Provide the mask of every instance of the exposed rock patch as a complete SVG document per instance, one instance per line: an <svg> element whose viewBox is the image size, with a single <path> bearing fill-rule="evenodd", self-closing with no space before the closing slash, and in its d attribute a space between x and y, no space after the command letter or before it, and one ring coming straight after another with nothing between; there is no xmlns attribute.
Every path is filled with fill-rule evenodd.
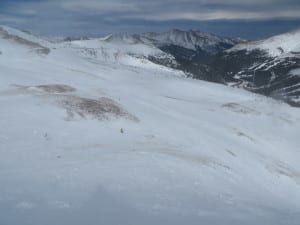
<svg viewBox="0 0 300 225"><path fill-rule="evenodd" d="M51 100L47 102L53 103L57 106L66 110L67 116L66 120L85 119L90 119L105 120L123 118L131 120L135 122L140 120L135 116L126 111L120 104L113 100L109 98L103 97L96 99L91 98L81 97L75 94L76 89L68 85L60 84L44 84L42 85L29 86L21 85L13 85L17 89L8 90L0 92L0 96L17 95L22 95L27 94L34 95L41 98L45 100Z"/></svg>
<svg viewBox="0 0 300 225"><path fill-rule="evenodd" d="M89 117L94 119L101 120L108 120L112 118L125 118L137 122L138 120L137 118L129 113L119 104L110 98L102 97L98 99L81 98L83 97L64 95L59 101L59 105L66 110L68 117L67 119L70 120L75 119L77 116L84 119Z"/></svg>
<svg viewBox="0 0 300 225"><path fill-rule="evenodd" d="M39 85L34 87L37 88L46 92L51 93L61 93L72 92L76 91L76 89L72 87L67 85L57 84L51 84L47 85Z"/></svg>
<svg viewBox="0 0 300 225"><path fill-rule="evenodd" d="M8 96L11 92L11 94L23 93L22 94L38 92L47 93L54 93L52 94L58 93L56 94L62 93L75 92L76 90L75 88L68 85L60 84L46 84L44 85L31 85L33 86L27 85L11 85L18 88L16 89L18 90L10 90L2 92L4 94L6 93Z"/></svg>
<svg viewBox="0 0 300 225"><path fill-rule="evenodd" d="M260 112L257 111L245 106L241 105L237 103L225 103L227 104L223 104L222 107L223 108L228 110L231 111L238 113L247 114L260 115Z"/></svg>

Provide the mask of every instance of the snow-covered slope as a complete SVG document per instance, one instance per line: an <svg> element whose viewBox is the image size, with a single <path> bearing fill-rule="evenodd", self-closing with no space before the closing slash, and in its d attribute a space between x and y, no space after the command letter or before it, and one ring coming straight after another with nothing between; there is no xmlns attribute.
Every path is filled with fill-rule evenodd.
<svg viewBox="0 0 300 225"><path fill-rule="evenodd" d="M12 39L23 40L25 41L39 43L37 44L48 46L50 45L49 40L47 40L44 38L38 36L29 32L30 31L22 31L9 27L1 25L0 26L1 37L7 39Z"/></svg>
<svg viewBox="0 0 300 225"><path fill-rule="evenodd" d="M105 44L101 40L79 41L51 45L51 51L47 54L27 53L31 48L0 37L0 51L4 50L0 58L0 225L81 225L112 224L136 225L199 224L298 225L300 218L300 144L298 136L300 125L299 109L242 90L211 83L185 78L182 72L154 64L147 60L131 56L121 45ZM26 40L34 43L34 37L29 36ZM120 52L120 57L114 57L116 52Z"/></svg>
<svg viewBox="0 0 300 225"><path fill-rule="evenodd" d="M299 74L300 62L300 30L295 30L295 31L275 36L264 40L236 45L236 46L218 55L211 66L211 76L217 76L222 78L224 83L245 88L249 90L279 99L289 103L289 104L300 107L300 78Z"/></svg>
<svg viewBox="0 0 300 225"><path fill-rule="evenodd" d="M81 41L74 41L69 45L73 48L81 48L90 49L95 51L95 56L107 57L118 56L130 56L138 58L142 58L146 59L150 56L155 57L161 57L166 58L173 59L174 57L164 52L153 46L142 43L131 42L131 39L126 40L118 42L114 41L112 44L110 41L109 43L106 38L103 39L96 39Z"/></svg>
<svg viewBox="0 0 300 225"><path fill-rule="evenodd" d="M0 26L0 44L1 48L0 50L0 54L5 54L5 58L16 57L25 57L29 54L34 55L38 54L41 55L45 55L49 54L50 50L48 47L50 43L35 36L10 28L4 26Z"/></svg>
<svg viewBox="0 0 300 225"><path fill-rule="evenodd" d="M111 35L103 39L106 42L115 46L129 46L129 49L144 49L144 47L140 48L139 46L146 46L152 50L152 51L147 51L148 54L137 52L136 56L140 55L157 64L180 70L185 72L189 76L199 79L214 81L207 76L208 72L208 63L219 53L232 47L236 44L242 42L242 40L237 38L237 39L221 37L212 34L194 30L184 31L174 29L167 32L159 33L149 33L128 35L128 34ZM160 54L152 54L154 49L160 52Z"/></svg>
<svg viewBox="0 0 300 225"><path fill-rule="evenodd" d="M289 54L295 52L300 53L300 29L290 32L279 35L274 36L270 38L264 40L253 42L239 44L227 51L234 51L246 49L246 50L251 51L256 49L260 49L266 51L269 55L274 57Z"/></svg>

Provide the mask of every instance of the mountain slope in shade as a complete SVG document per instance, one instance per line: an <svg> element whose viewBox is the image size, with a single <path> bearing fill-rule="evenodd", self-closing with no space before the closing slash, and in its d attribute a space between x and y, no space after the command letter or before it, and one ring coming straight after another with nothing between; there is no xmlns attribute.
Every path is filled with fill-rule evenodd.
<svg viewBox="0 0 300 225"><path fill-rule="evenodd" d="M118 35L112 36L106 41L117 43L129 43L133 45L142 43L157 48L166 53L169 57L154 57L150 54L146 57L155 63L173 68L183 71L188 75L194 78L203 80L216 82L244 88L248 90L284 101L294 106L300 106L300 86L299 82L300 78L299 74L300 62L300 31L298 30L275 36L264 40L252 42L245 42L244 40L236 39L222 38L214 35L196 31L188 31L173 30L163 33L148 33L140 35Z"/></svg>
<svg viewBox="0 0 300 225"><path fill-rule="evenodd" d="M168 32L162 33L146 33L141 35L148 38L152 40L154 44L158 46L175 45L187 49L195 51L200 51L198 50L205 51L211 53L218 53L221 49L223 50L238 43L240 41L237 39L233 39L220 37L212 34L194 30L187 31L183 31L175 29Z"/></svg>
<svg viewBox="0 0 300 225"><path fill-rule="evenodd" d="M113 59L117 62L124 60L133 62L135 57L136 59L150 61L156 64L182 71L188 76L198 79L226 84L241 87L254 92L282 100L294 106L299 106L299 67L299 38L300 34L299 30L276 36L260 41L246 43L239 39L222 38L214 35L192 30L190 31L173 30L163 33L147 33L139 35L111 35L105 38L92 39L72 40L56 43L58 45L68 47L72 46L73 51L75 49L87 57L91 57L95 59ZM5 27L1 27L0 34L5 40L11 43L21 45L27 45L31 50L41 54L48 54L53 43L33 35L30 42L24 40L31 34Z"/></svg>
<svg viewBox="0 0 300 225"><path fill-rule="evenodd" d="M217 76L220 81L228 84L245 88L251 91L269 96L285 101L294 106L300 106L300 75L299 71L300 67L300 46L299 42L300 38L300 30L280 35L258 42L252 42L244 44L240 44L227 51L218 55L211 65L211 76Z"/></svg>
<svg viewBox="0 0 300 225"><path fill-rule="evenodd" d="M159 50L144 44L128 45L109 43L100 39L53 43L45 43L34 36L26 36L14 34L14 38L0 37L0 97L0 225L96 225L100 224L111 225L121 224L126 225L180 225L219 224L244 225L298 225L300 218L300 191L299 140L300 118L298 109L260 95L222 85L186 78L183 72L152 63L144 55L155 53L164 54ZM50 48L49 54L38 54L27 42ZM18 38L24 39L27 44L19 44Z"/></svg>
<svg viewBox="0 0 300 225"><path fill-rule="evenodd" d="M148 56L148 59L155 63L183 71L190 76L199 79L218 82L219 80L209 74L210 69L209 65L217 54L232 47L237 44L244 41L240 39L226 38L204 32L191 30L189 31L183 31L175 29L162 33L149 33L130 35L114 35L110 36L105 40L117 44L123 43L134 45L142 43L157 48L173 57L172 61L169 60L170 56L166 58L162 57L158 58L151 55Z"/></svg>
<svg viewBox="0 0 300 225"><path fill-rule="evenodd" d="M194 30L185 31L174 29L167 32L161 33L149 32L149 33L129 35L113 35L109 36L106 40L110 42L125 42L136 43L140 43L151 44L159 48L165 46L176 46L191 50L192 51L204 51L213 54L217 53L221 50L225 50L241 41L240 39L226 38L215 35L208 33L203 32Z"/></svg>

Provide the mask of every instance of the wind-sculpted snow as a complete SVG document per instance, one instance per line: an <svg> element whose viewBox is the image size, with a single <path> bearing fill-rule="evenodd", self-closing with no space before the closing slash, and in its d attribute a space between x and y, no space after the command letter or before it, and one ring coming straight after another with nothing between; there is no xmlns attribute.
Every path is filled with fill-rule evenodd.
<svg viewBox="0 0 300 225"><path fill-rule="evenodd" d="M100 40L81 40L51 44L51 52L46 56L28 53L27 47L12 43L0 38L0 50L4 52L0 58L0 225L7 225L117 225L180 225L219 224L241 225L298 225L300 220L300 143L299 139L300 121L299 109L263 96L213 83L186 78L183 72L152 63L146 58L139 58L128 54L130 44L123 47ZM130 50L148 52L152 48L143 44L143 48Z"/></svg>

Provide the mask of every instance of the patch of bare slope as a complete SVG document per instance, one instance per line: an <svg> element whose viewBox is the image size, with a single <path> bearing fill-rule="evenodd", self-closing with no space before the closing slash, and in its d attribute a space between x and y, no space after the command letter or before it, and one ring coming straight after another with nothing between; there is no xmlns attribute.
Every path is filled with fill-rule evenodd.
<svg viewBox="0 0 300 225"><path fill-rule="evenodd" d="M222 107L230 111L237 112L235 113L249 114L256 115L260 115L260 112L257 111L248 107L242 105L237 103L225 103L227 104L223 104Z"/></svg>
<svg viewBox="0 0 300 225"><path fill-rule="evenodd" d="M102 97L98 99L94 99L84 98L77 96L63 95L59 100L59 105L66 110L68 117L67 119L71 120L79 116L79 117L84 119L88 117L99 120L108 120L112 118L124 118L138 122L137 121L139 120L128 112L119 104L110 98Z"/></svg>
<svg viewBox="0 0 300 225"><path fill-rule="evenodd" d="M25 94L29 94L34 95L40 97L44 97L49 98L54 101L55 105L66 110L67 120L73 120L77 118L84 119L88 119L107 120L112 119L123 118L131 120L135 122L139 121L137 117L131 114L127 111L118 103L112 99L105 97L101 97L97 99L87 98L75 95L76 88L70 86L61 84L47 84L43 85L30 86L18 85L13 85L17 88L6 92L6 95L10 93L12 95Z"/></svg>

